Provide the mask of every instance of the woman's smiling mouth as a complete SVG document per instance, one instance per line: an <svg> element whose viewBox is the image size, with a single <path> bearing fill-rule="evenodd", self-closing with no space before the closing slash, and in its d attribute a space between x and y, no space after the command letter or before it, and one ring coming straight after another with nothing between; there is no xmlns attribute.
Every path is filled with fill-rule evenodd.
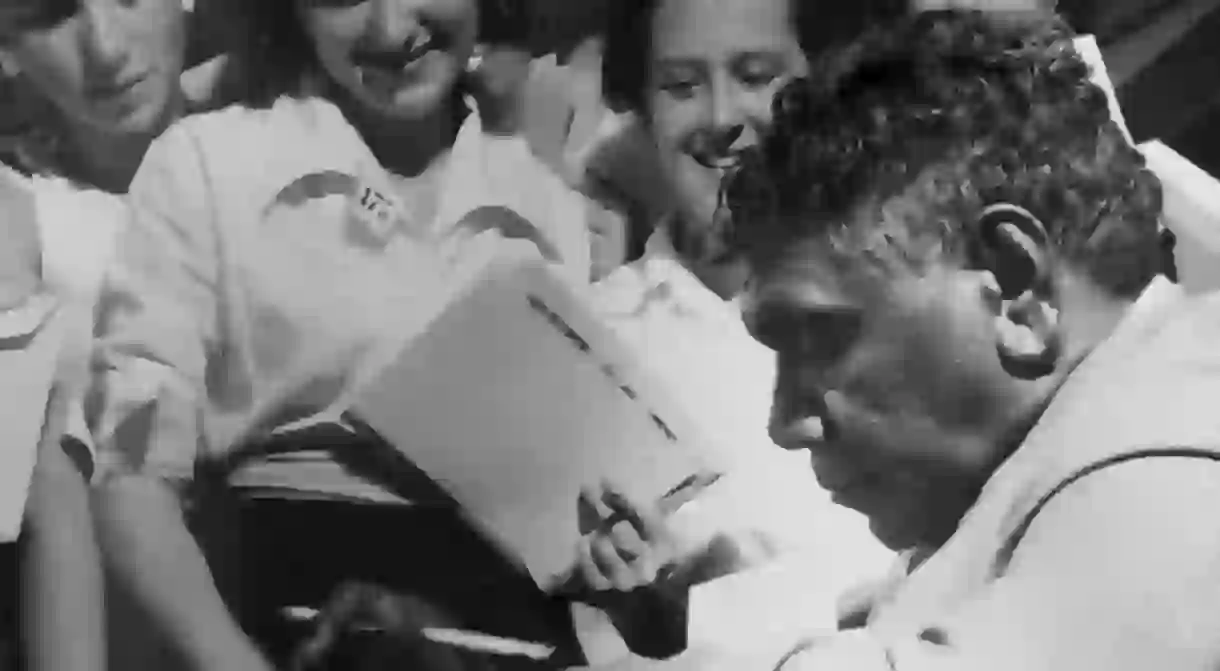
<svg viewBox="0 0 1220 671"><path fill-rule="evenodd" d="M360 51L353 57L352 62L362 82L378 88L402 84L430 54L443 48L443 38L431 31L421 31L403 43L399 49L384 51Z"/></svg>

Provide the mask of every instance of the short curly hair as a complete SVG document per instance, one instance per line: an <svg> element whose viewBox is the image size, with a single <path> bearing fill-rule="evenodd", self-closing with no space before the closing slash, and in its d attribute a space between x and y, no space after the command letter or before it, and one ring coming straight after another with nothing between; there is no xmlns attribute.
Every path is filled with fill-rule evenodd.
<svg viewBox="0 0 1220 671"><path fill-rule="evenodd" d="M761 269L798 253L802 242L829 238L842 256L885 255L910 261L931 250L970 264L974 225L984 207L1002 201L1026 208L1043 222L1056 254L1116 296L1133 297L1166 267L1158 230L1161 202L1160 183L1111 117L1105 92L1090 80L1090 69L1072 45L1072 29L1051 13L1001 21L978 12L944 11L909 17L877 29L827 59L817 78L793 82L776 97L774 131L746 159L725 190L734 223L731 242Z"/></svg>
<svg viewBox="0 0 1220 671"><path fill-rule="evenodd" d="M605 7L605 20L602 76L604 97L610 106L619 111L646 112L648 78L652 56L652 21L663 0L614 0ZM908 0L789 0L795 28L802 48L807 54L817 54L836 44L847 42L855 38L874 22L893 18L908 12Z"/></svg>

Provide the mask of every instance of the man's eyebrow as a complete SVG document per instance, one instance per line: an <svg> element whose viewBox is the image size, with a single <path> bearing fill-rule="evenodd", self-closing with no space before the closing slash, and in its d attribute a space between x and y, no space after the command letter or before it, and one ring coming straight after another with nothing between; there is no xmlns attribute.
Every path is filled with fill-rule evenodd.
<svg viewBox="0 0 1220 671"><path fill-rule="evenodd" d="M680 68L696 70L703 70L705 61L697 56L672 55L661 55L653 59L653 66L659 68Z"/></svg>
<svg viewBox="0 0 1220 671"><path fill-rule="evenodd" d="M779 63L785 60L786 53L783 50L771 48L756 48L741 51L734 54L730 60L733 64L738 65L744 62L755 60L764 60Z"/></svg>

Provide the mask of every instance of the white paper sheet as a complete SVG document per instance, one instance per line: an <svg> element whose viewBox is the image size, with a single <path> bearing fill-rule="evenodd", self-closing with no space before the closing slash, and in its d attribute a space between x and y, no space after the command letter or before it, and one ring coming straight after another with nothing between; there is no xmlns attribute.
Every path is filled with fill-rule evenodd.
<svg viewBox="0 0 1220 671"><path fill-rule="evenodd" d="M450 305L353 404L351 414L398 448L443 487L544 585L571 566L579 534L577 500L581 487L609 477L638 500L654 500L684 478L708 466L698 447L697 429L655 380L641 370L624 346L584 308L581 297L547 266L534 261L503 261L492 265L470 291Z"/></svg>

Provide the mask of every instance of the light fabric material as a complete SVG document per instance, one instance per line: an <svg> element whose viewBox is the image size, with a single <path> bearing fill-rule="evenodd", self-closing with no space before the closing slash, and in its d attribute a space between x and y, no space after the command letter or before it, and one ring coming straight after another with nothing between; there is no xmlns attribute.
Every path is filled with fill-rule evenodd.
<svg viewBox="0 0 1220 671"><path fill-rule="evenodd" d="M327 454L305 451L246 459L238 449L270 434L335 422L356 389L443 305L445 298L484 260L511 246L495 233L447 236L440 252L435 236L458 231L456 221L480 206L508 206L533 223L560 250L572 249L574 279L587 273L568 227L581 227L579 200L516 145L485 140L474 117L462 128L440 183L439 215L432 221L406 220L409 210L394 193L397 185L334 106L323 101L284 99L265 111L235 108L184 119L153 144L131 188L132 221L122 240L103 295L97 363L100 368L91 397L90 424L99 445L99 472L142 471L184 484L192 479L198 462L224 463L232 483L256 494L358 498L395 504L400 497L343 469Z"/></svg>
<svg viewBox="0 0 1220 671"><path fill-rule="evenodd" d="M40 249L35 200L30 184L23 177L0 166L0 232L4 233L0 247L0 319L0 477L0 542L12 541L19 533L46 406L47 396L54 374L54 343L48 340L48 322L53 323L57 305L46 291L41 277L39 259Z"/></svg>
<svg viewBox="0 0 1220 671"><path fill-rule="evenodd" d="M567 186L565 182L536 158L525 140L518 136L485 134L476 114L471 114L460 131L441 182L442 193L440 211L431 229L434 235L447 236L466 213L480 206L502 206L518 213L535 226L546 240L557 249L565 267L574 281L587 283L590 273L590 233L586 222L587 204L585 199Z"/></svg>
<svg viewBox="0 0 1220 671"><path fill-rule="evenodd" d="M39 176L33 180L42 244L42 266L47 287L61 302L65 327L58 375L62 390L71 397L66 433L93 451L93 445L84 417L83 402L89 383L89 364L93 341L93 318L105 269L113 257L117 240L130 217L125 200L112 194L94 189L82 189L68 180Z"/></svg>
<svg viewBox="0 0 1220 671"><path fill-rule="evenodd" d="M1220 525L1213 511L1220 505L1220 464L1208 458L1176 456L1145 457L1103 468L1070 484L1039 510L1039 501L1085 468L1149 448L1189 447L1220 456L1220 348L1220 293L1188 298L1180 288L1160 278L1148 288L1113 335L1075 370L1019 450L995 473L951 540L923 563L875 610L865 636L848 644L817 644L782 667L788 671L805 669L918 670L980 669L1113 670L1160 668L1186 670L1215 668L1220 658Z"/></svg>
<svg viewBox="0 0 1220 671"><path fill-rule="evenodd" d="M697 539L724 532L756 549L755 560L761 562L783 554L789 564L826 577L824 593L838 593L861 581L881 576L895 557L870 535L863 516L834 504L816 482L807 453L783 451L769 439L768 428L775 373L775 354L755 341L745 328L736 301L725 301L701 284L679 261L663 227L650 238L644 258L622 268L594 287L596 307L643 359L645 365L672 386L676 396L714 442L706 446L718 463L729 464L726 477L677 514L674 520L680 534Z"/></svg>
<svg viewBox="0 0 1220 671"><path fill-rule="evenodd" d="M5 502L0 513L0 540L19 526L30 471L41 432L50 389L55 384L68 399L67 433L91 448L81 406L88 378L88 362L92 339L92 315L103 269L113 251L115 238L126 220L126 210L121 198L56 178L29 178L0 167L5 233L8 251L20 250L29 257L5 257L5 267L17 264L37 271L36 292L20 307L0 315L0 331L7 332L0 347L0 395L5 405L0 428L0 445L4 446L3 468ZM17 245L18 238L26 238L30 244Z"/></svg>
<svg viewBox="0 0 1220 671"><path fill-rule="evenodd" d="M0 248L0 339L22 334L23 326L14 322L14 313L27 304L41 290L40 245L37 222L36 203L29 180L0 163L0 203L3 207L4 218L0 220L0 236L4 243Z"/></svg>

